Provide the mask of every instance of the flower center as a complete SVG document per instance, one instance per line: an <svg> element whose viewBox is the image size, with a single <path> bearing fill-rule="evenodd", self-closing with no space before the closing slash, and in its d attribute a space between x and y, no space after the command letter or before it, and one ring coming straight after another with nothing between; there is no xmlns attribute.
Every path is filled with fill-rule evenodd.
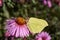
<svg viewBox="0 0 60 40"><path fill-rule="evenodd" d="M20 17L19 16L16 20L16 22L20 25L22 25L26 23L26 20L24 18Z"/></svg>

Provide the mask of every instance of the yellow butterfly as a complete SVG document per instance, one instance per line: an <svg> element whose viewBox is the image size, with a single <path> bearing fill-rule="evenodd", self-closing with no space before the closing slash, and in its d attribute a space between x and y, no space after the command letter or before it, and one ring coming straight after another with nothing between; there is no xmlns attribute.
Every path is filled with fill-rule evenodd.
<svg viewBox="0 0 60 40"><path fill-rule="evenodd" d="M28 22L28 24L27 22L28 28L30 31L31 32L34 34L36 33L40 33L44 28L48 26L48 24L45 20L32 17L31 17Z"/></svg>

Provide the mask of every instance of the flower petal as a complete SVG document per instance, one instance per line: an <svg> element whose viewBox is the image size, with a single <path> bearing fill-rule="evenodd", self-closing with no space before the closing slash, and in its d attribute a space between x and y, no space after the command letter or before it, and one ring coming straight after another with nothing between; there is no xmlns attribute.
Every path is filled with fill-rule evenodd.
<svg viewBox="0 0 60 40"><path fill-rule="evenodd" d="M16 35L14 36L19 37L19 32L20 34L19 27L17 27L16 34Z"/></svg>

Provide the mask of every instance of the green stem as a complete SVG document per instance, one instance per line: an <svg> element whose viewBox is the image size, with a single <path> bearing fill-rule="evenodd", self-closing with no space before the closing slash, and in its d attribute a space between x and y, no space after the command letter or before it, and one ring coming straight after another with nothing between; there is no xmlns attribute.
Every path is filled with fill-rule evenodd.
<svg viewBox="0 0 60 40"><path fill-rule="evenodd" d="M26 18L28 18L28 12L26 8L25 11Z"/></svg>
<svg viewBox="0 0 60 40"><path fill-rule="evenodd" d="M27 4L24 4L23 7L25 13L25 17L27 20L28 16Z"/></svg>
<svg viewBox="0 0 60 40"><path fill-rule="evenodd" d="M33 10L34 10L35 17L37 17L36 8L34 6Z"/></svg>
<svg viewBox="0 0 60 40"><path fill-rule="evenodd" d="M21 9L21 14L25 19L26 17L23 12L23 9Z"/></svg>

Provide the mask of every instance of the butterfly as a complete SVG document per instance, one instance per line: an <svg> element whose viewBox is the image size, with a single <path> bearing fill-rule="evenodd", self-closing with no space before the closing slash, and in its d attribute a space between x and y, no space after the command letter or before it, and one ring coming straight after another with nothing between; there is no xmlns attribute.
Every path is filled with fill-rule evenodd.
<svg viewBox="0 0 60 40"><path fill-rule="evenodd" d="M30 31L30 32L34 34L39 33L46 27L48 26L47 20L46 22L45 20L32 17L28 19L30 20L27 22L28 28Z"/></svg>

